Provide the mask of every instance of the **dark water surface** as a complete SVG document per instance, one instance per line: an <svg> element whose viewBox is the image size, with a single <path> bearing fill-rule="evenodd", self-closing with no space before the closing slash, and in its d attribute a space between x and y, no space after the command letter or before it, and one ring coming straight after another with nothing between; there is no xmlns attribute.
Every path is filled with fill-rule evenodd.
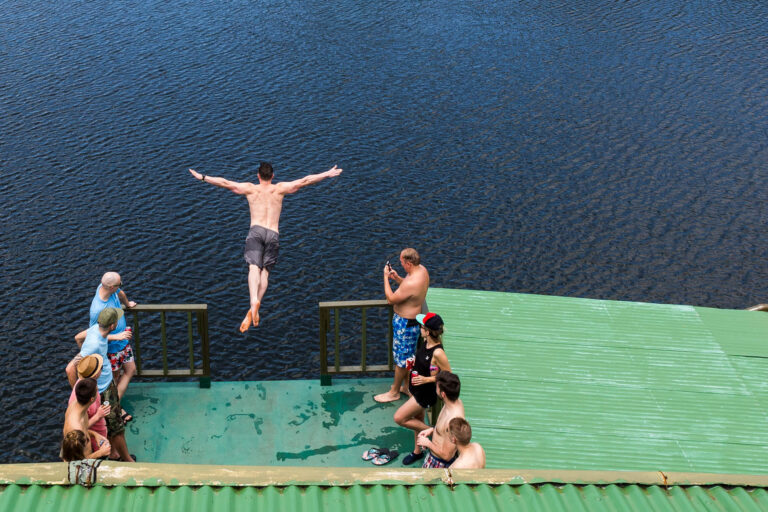
<svg viewBox="0 0 768 512"><path fill-rule="evenodd" d="M104 270L120 270L129 297L143 303L209 303L215 380L315 378L317 371L317 301L381 298L381 265L407 245L420 249L435 286L740 308L766 301L766 187L768 91L768 3L753 1L615 1L322 2L318 1L2 2L0 13L0 359L1 410L0 463L55 460L67 388L62 370L75 351L72 335L87 325L89 302ZM263 326L243 338L233 334L248 305L243 243L248 227L247 202L229 192L193 181L186 167L236 180L253 180L259 160L273 161L279 181L341 165L345 174L287 198L281 225L281 254L263 307Z"/></svg>

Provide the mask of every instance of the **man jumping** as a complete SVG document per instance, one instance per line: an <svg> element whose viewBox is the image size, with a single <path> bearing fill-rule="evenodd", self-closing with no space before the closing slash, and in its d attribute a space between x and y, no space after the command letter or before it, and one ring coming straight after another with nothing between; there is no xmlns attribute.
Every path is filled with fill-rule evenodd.
<svg viewBox="0 0 768 512"><path fill-rule="evenodd" d="M189 169L190 173L197 179L219 187L228 189L236 194L246 196L250 209L250 228L245 244L245 259L249 266L248 280L250 293L250 308L240 327L240 332L244 332L252 325L259 326L259 311L263 297L267 288L269 273L276 263L279 251L278 228L283 199L286 194L292 194L304 187L341 174L342 169L335 166L324 173L309 175L295 181L272 184L274 173L271 164L262 162L258 171L258 184L246 182L242 183L230 181L220 177L210 177Z"/></svg>

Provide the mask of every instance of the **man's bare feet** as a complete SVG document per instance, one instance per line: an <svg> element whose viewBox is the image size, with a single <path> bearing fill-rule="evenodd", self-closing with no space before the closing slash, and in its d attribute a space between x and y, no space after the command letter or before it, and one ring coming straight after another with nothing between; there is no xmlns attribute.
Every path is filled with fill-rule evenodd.
<svg viewBox="0 0 768 512"><path fill-rule="evenodd" d="M255 307L252 308L251 311L253 326L255 327L259 325L260 319L259 312L260 306L260 302L257 302Z"/></svg>
<svg viewBox="0 0 768 512"><path fill-rule="evenodd" d="M249 310L241 324L240 328L239 329L241 333L242 333L246 332L249 328L252 321L252 314L250 310Z"/></svg>
<svg viewBox="0 0 768 512"><path fill-rule="evenodd" d="M407 386L401 386L400 391L402 393L409 397L411 397L412 396L410 391Z"/></svg>
<svg viewBox="0 0 768 512"><path fill-rule="evenodd" d="M374 400L380 403L386 403L396 401L400 399L400 393L392 393L391 391L385 393L374 396Z"/></svg>

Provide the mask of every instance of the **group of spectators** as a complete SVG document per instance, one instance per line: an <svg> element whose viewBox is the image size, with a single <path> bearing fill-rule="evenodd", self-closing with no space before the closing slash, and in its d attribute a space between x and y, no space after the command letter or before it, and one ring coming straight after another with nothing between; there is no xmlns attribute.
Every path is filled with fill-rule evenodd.
<svg viewBox="0 0 768 512"><path fill-rule="evenodd" d="M424 468L485 468L485 452L479 444L471 442L471 428L465 417L463 404L459 397L461 385L459 377L452 372L442 341L444 322L440 316L431 312L421 314L429 283L429 275L415 249L407 248L400 253L400 262L407 275L403 278L387 263L384 269L384 289L388 302L393 305L393 355L396 366L394 380L390 390L374 397L378 402L392 402L400 399L401 392L410 397L396 412L393 418L397 424L414 431L414 449L403 458L403 464L410 465L422 459ZM106 272L102 278L91 303L89 328L77 334L75 340L81 350L65 368L72 390L65 416L60 456L66 461L106 457L112 460L135 462L135 458L129 453L125 437L125 424L133 418L120 407L120 402L136 370L131 344L132 332L126 324L122 307L131 308L137 304L126 297L120 275L115 272ZM436 405L439 398L443 405L434 427L424 423L426 410ZM399 286L393 291L389 280L395 281Z"/></svg>
<svg viewBox="0 0 768 512"><path fill-rule="evenodd" d="M66 367L66 374L72 390L65 416L60 456L65 461L107 457L112 460L135 462L134 458L129 452L124 434L126 423L132 420L132 416L121 408L120 402L136 369L131 345L132 331L126 324L122 307L131 308L137 304L126 297L120 275L115 272L107 272L103 276L91 303L89 328L77 334L75 339L80 351Z"/></svg>
<svg viewBox="0 0 768 512"><path fill-rule="evenodd" d="M395 364L394 381L389 391L373 397L377 402L392 402L400 399L401 393L409 395L409 399L395 412L394 421L398 424L414 431L414 449L403 458L403 465L410 465L424 458L422 468L485 468L485 454L480 444L471 442L471 427L465 418L463 402L459 399L461 385L459 377L452 372L442 341L444 322L438 314L431 312L421 314L429 284L429 273L421 263L419 254L415 249L407 248L400 252L400 262L407 275L403 278L387 263L384 268L384 290L388 302L393 305L393 356ZM424 421L427 408L435 406L439 398L444 403L434 427L430 427ZM396 291L391 290L390 279L399 285Z"/></svg>

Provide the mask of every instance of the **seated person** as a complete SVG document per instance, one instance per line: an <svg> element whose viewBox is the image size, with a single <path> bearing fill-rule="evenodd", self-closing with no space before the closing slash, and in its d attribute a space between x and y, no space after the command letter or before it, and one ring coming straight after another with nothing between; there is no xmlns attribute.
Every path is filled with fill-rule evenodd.
<svg viewBox="0 0 768 512"><path fill-rule="evenodd" d="M449 435L452 442L456 445L458 452L458 457L450 466L451 469L457 469L461 468L468 469L480 469L485 467L485 453L482 447L479 443L470 443L472 434L470 424L463 418L453 418L448 425Z"/></svg>

